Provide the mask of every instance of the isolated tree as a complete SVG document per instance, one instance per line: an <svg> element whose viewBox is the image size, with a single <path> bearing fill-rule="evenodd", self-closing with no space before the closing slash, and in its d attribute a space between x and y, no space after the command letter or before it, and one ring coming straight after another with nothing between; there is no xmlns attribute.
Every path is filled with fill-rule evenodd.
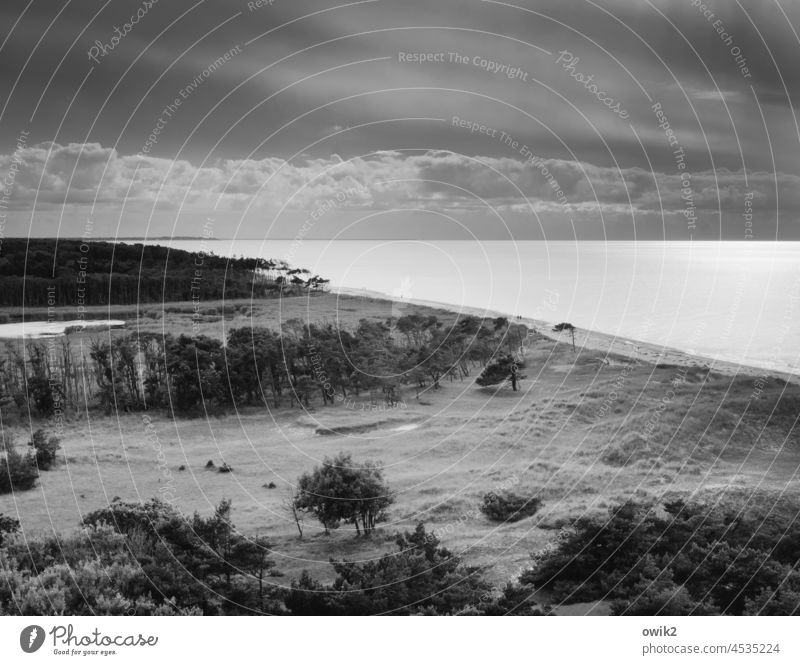
<svg viewBox="0 0 800 665"><path fill-rule="evenodd" d="M286 495L282 501L282 505L286 513L292 520L295 524L301 539L303 536L304 523L303 516L303 511L298 508L298 499L299 495L296 489L290 486L286 489Z"/></svg>
<svg viewBox="0 0 800 665"><path fill-rule="evenodd" d="M554 326L552 330L555 332L567 332L570 334L572 343L573 351L575 350L575 333L576 329L575 326L570 323L566 322L562 322Z"/></svg>
<svg viewBox="0 0 800 665"><path fill-rule="evenodd" d="M378 522L386 519L385 511L393 501L393 497L383 478L379 464L374 462L355 463L350 454L340 453L332 459L326 458L321 466L315 468L313 472L304 474L298 479L298 492L295 502L296 508L313 513L324 527L326 533L344 523L354 524L358 533L370 534Z"/></svg>

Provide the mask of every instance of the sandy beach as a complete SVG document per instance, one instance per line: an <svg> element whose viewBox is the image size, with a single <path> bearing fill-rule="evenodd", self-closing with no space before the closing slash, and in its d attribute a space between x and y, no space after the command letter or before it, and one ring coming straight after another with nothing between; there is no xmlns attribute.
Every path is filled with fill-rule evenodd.
<svg viewBox="0 0 800 665"><path fill-rule="evenodd" d="M574 338L576 347L626 359L639 361L655 365L669 365L700 368L731 376L751 375L761 377L772 377L795 383L800 382L800 374L784 371L740 364L689 353L673 348L591 330L576 328ZM499 311L412 298L393 298L386 294L364 290L340 288L336 291L344 296L385 300L404 306L411 304L450 311L457 314L468 314L480 317L505 317L514 322L521 323L550 339L572 345L572 339L568 332L560 333L552 330L557 322L523 317L517 318L511 313Z"/></svg>

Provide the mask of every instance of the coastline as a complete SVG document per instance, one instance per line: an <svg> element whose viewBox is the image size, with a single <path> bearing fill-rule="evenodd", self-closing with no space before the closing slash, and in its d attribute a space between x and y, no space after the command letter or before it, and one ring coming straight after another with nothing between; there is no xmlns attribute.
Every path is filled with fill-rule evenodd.
<svg viewBox="0 0 800 665"><path fill-rule="evenodd" d="M656 365L671 365L698 368L730 376L771 377L800 384L800 374L789 371L716 359L649 342L581 328L575 328L575 346L583 349L601 352L608 356L616 356ZM456 313L468 314L481 317L504 317L531 327L544 336L555 341L571 341L570 336L551 331L556 322L525 317L518 319L508 312L469 306L460 306L450 303L410 298L397 298L390 295L374 291L344 287L331 288L331 292L342 296L362 298L367 297L374 299L441 309Z"/></svg>
<svg viewBox="0 0 800 665"><path fill-rule="evenodd" d="M643 362L654 365L667 365L695 368L735 377L751 376L761 378L771 377L800 385L800 373L785 369L781 369L714 358L655 343L582 328L575 328L575 347L603 354L609 363L618 362L622 359ZM353 301L370 301L431 308L452 314L468 314L480 317L506 317L509 321L525 324L551 340L571 343L571 337L552 331L552 326L558 322L526 317L517 320L514 314L504 311L415 298L401 298L377 291L344 287L332 287L328 293L335 298L346 298ZM122 319L129 325L136 322L142 315L143 306L112 306L91 307L85 322L91 326L105 327ZM18 333L3 335L2 327L12 331L24 326L34 328L45 324L47 311L43 308L27 308L33 320L0 324L0 338L9 341L22 338ZM232 299L207 302L207 306L220 308L253 305L253 299ZM68 319L54 321L56 325L70 324L74 315L70 310ZM186 303L164 303L172 309ZM90 315L102 313L103 317L94 318ZM30 339L41 338L32 335Z"/></svg>

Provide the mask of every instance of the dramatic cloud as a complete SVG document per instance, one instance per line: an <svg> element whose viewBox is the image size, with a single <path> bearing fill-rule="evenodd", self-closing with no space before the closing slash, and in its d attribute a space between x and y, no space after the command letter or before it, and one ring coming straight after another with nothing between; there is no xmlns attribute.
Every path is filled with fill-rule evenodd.
<svg viewBox="0 0 800 665"><path fill-rule="evenodd" d="M592 209L612 218L640 213L668 216L694 209L699 214L742 211L747 196L754 210L765 212L800 210L800 177L791 174L721 170L679 174L651 173L637 167L617 169L572 161L540 158L534 155L519 159L461 155L445 151L427 151L419 155L390 150L344 160L337 156L300 160L295 164L276 158L220 161L214 165L196 166L187 161L123 154L95 143L59 145L51 143L31 146L0 158L0 169L17 160L18 170L12 202L16 207L88 204L108 204L119 207L135 204L169 209L240 210L246 209L310 211L332 202L340 209L384 210L410 208L434 211L471 210L559 211L565 217Z"/></svg>
<svg viewBox="0 0 800 665"><path fill-rule="evenodd" d="M124 201L125 211L219 211L266 216L282 209L305 215L330 198L344 197L326 222L336 234L335 218L347 210L429 209L436 211L480 211L488 206L521 215L535 211L555 229L582 217L587 225L602 223L629 239L635 221L661 222L684 238L691 230L682 216L696 214L711 237L741 237L741 216L749 193L754 215L776 217L760 226L766 237L797 238L800 120L796 115L800 69L793 66L800 14L796 3L755 0L641 0L544 0L534 3L471 2L466 12L464 0L377 0L334 7L318 0L280 1L251 10L246 3L182 0L158 3L111 51L94 61L87 53L98 40L105 43L141 0L87 0L81 3L0 4L0 22L16 28L4 39L0 150L5 171L21 130L30 132L11 202L19 210L48 212L36 220L53 219L59 206L88 206L116 218ZM131 233L171 233L174 221L165 215L124 220ZM491 129L477 133L453 124L454 117ZM622 117L601 100L611 98L630 115ZM685 149L683 183L674 150ZM492 212L479 222L470 221L486 229L497 220ZM59 211L58 229L71 223L66 209ZM557 60L564 52L571 54L572 70ZM523 145L536 155L535 163L526 162Z"/></svg>

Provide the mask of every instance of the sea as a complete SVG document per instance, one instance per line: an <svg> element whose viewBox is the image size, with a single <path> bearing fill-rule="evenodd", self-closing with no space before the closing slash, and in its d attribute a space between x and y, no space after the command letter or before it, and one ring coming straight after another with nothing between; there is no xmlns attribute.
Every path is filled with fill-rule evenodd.
<svg viewBox="0 0 800 665"><path fill-rule="evenodd" d="M800 374L800 242L587 242L399 240L216 240L150 241L195 252L212 252L225 256L253 256L283 260L329 279L334 290L376 292L395 298L439 302L458 308L467 307L556 323L569 322L577 327L676 349L711 359Z"/></svg>
<svg viewBox="0 0 800 665"><path fill-rule="evenodd" d="M800 242L589 242L398 240L296 240L225 239L175 239L143 241L198 253L278 259L329 279L332 290L347 293L380 294L404 300L440 303L455 308L477 308L489 315L500 313L552 323L568 322L579 328L678 350L712 359L800 375Z"/></svg>

